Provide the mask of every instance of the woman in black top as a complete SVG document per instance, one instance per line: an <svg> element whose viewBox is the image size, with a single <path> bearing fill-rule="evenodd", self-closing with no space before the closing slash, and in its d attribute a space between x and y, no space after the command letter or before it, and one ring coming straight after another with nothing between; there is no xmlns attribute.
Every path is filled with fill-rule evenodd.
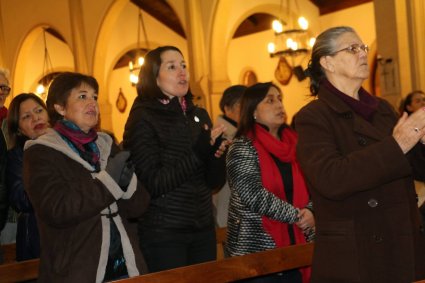
<svg viewBox="0 0 425 283"><path fill-rule="evenodd" d="M139 76L139 82L137 86L138 95L132 107L125 129L123 145L131 154L137 176L144 184L151 195L151 202L147 213L139 222L140 245L151 272L163 270L216 259L216 245L214 224L212 210L211 191L224 185L225 174L223 153L227 144L217 137L225 130L223 126L211 130L211 121L206 111L194 105L189 87L189 74L181 51L174 46L163 46L151 51L147 54Z"/></svg>

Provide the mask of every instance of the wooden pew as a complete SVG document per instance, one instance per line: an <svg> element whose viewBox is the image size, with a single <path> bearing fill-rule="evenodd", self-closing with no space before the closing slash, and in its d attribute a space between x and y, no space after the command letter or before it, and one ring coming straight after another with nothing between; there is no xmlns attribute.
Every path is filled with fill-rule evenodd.
<svg viewBox="0 0 425 283"><path fill-rule="evenodd" d="M16 261L16 245L14 242L13 244L9 244L1 245L0 248L2 249L4 258L4 263L12 263Z"/></svg>
<svg viewBox="0 0 425 283"><path fill-rule="evenodd" d="M19 282L38 278L39 259L31 260L0 265L0 282Z"/></svg>
<svg viewBox="0 0 425 283"><path fill-rule="evenodd" d="M217 260L220 260L224 258L225 257L224 248L225 243L227 235L227 227L223 228L216 228L216 234L217 252Z"/></svg>
<svg viewBox="0 0 425 283"><path fill-rule="evenodd" d="M222 260L203 263L144 275L127 279L114 281L122 283L160 283L164 282L183 283L201 282L204 283L230 282L278 272L303 267L310 266L312 261L313 247L313 243L287 247L242 256L226 258Z"/></svg>
<svg viewBox="0 0 425 283"><path fill-rule="evenodd" d="M122 280L115 282L128 283L140 282L140 283L173 282L181 283L188 282L201 282L206 283L227 282L259 276L277 272L311 265L313 249L313 244L300 245L288 247L247 255L236 257L232 257L195 265L183 267ZM27 280L36 279L38 275L39 259L0 265L0 282L19 282ZM217 245L225 243L226 228L217 229Z"/></svg>

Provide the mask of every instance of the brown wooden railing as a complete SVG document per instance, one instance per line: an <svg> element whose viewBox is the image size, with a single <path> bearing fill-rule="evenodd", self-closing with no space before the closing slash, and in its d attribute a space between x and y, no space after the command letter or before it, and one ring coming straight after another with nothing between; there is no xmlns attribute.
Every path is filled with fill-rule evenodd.
<svg viewBox="0 0 425 283"><path fill-rule="evenodd" d="M181 283L189 283L198 282L207 283L230 282L278 272L311 265L313 249L313 244L305 244L303 245L291 246L242 256L226 258L221 260L203 263L144 275L127 279L116 281L122 283L162 283L166 282Z"/></svg>
<svg viewBox="0 0 425 283"><path fill-rule="evenodd" d="M116 281L122 283L133 283L138 282L142 283L171 282L181 283L190 282L201 282L206 283L227 282L254 277L277 272L311 265L313 249L313 244L300 245L282 248L258 253L235 257L224 258L223 247L226 237L226 228L220 228L216 230L217 236L218 260L149 274L122 280ZM0 265L0 282L19 282L38 278L39 259L20 262L11 262ZM14 245L1 246L7 250L8 258L14 258Z"/></svg>

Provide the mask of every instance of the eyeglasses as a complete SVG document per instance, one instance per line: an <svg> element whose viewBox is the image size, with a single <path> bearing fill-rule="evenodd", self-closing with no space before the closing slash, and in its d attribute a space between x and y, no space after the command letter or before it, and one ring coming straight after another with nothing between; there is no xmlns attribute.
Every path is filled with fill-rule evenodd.
<svg viewBox="0 0 425 283"><path fill-rule="evenodd" d="M363 51L367 54L369 52L369 48L368 45L364 45L354 44L347 47L337 51L332 54L333 55L334 55L340 52L345 51L346 51L352 54L357 54L361 51Z"/></svg>
<svg viewBox="0 0 425 283"><path fill-rule="evenodd" d="M0 85L0 89L2 92L3 93L8 94L10 92L11 88L9 86L5 85Z"/></svg>

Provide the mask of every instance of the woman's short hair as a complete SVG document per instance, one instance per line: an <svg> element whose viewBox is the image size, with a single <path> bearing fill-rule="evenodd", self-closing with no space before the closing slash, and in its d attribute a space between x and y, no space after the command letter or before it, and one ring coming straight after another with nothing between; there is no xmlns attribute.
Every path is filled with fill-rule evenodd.
<svg viewBox="0 0 425 283"><path fill-rule="evenodd" d="M162 46L148 52L145 57L144 63L141 68L138 76L139 80L136 86L138 96L148 100L153 99L169 99L160 89L157 84L157 79L162 62L161 55L163 52L171 50L176 51L182 54L182 53L177 47L173 46ZM187 92L190 93L190 90Z"/></svg>
<svg viewBox="0 0 425 283"><path fill-rule="evenodd" d="M73 72L65 72L58 75L52 82L49 88L48 93L46 104L52 127L58 120L63 120L63 116L61 115L55 110L54 105L57 104L65 107L67 100L70 95L72 90L82 85L82 84L86 84L93 88L97 94L99 90L98 82L94 77L87 75L79 73Z"/></svg>
<svg viewBox="0 0 425 283"><path fill-rule="evenodd" d="M247 88L244 92L241 100L240 119L237 132L235 136L236 137L244 136L245 135L252 130L254 130L255 121L254 114L258 104L265 98L271 87L275 88L281 93L280 87L271 82L264 83L257 83Z"/></svg>
<svg viewBox="0 0 425 283"><path fill-rule="evenodd" d="M312 95L316 96L318 93L321 81L326 77L325 73L322 68L320 64L320 58L324 56L328 56L332 55L337 51L336 48L338 48L336 41L340 36L346 33L356 33L354 29L350 27L346 26L339 26L337 27L329 28L320 34L317 38L313 47L311 56L306 73L310 78L310 90Z"/></svg>
<svg viewBox="0 0 425 283"><path fill-rule="evenodd" d="M10 73L9 70L4 68L0 67L0 75L3 76L7 81L9 85L9 77Z"/></svg>
<svg viewBox="0 0 425 283"><path fill-rule="evenodd" d="M20 113L20 108L21 104L29 99L32 99L44 109L47 111L47 108L43 100L38 96L33 93L21 93L13 98L9 106L8 113L8 117L7 121L9 140L9 147L12 148L16 146L20 142L26 140L26 138L20 134L19 127Z"/></svg>
<svg viewBox="0 0 425 283"><path fill-rule="evenodd" d="M411 92L401 101L399 109L401 115L404 112L408 113L409 115L412 113L411 111L407 109L407 106L411 105L413 97L416 94L421 94L425 95L425 92L421 90L415 90Z"/></svg>
<svg viewBox="0 0 425 283"><path fill-rule="evenodd" d="M241 85L235 85L228 87L224 92L220 101L219 106L223 114L225 112L225 108L226 106L230 108L232 108L236 103L240 101L241 98L243 93L247 88L247 86Z"/></svg>

